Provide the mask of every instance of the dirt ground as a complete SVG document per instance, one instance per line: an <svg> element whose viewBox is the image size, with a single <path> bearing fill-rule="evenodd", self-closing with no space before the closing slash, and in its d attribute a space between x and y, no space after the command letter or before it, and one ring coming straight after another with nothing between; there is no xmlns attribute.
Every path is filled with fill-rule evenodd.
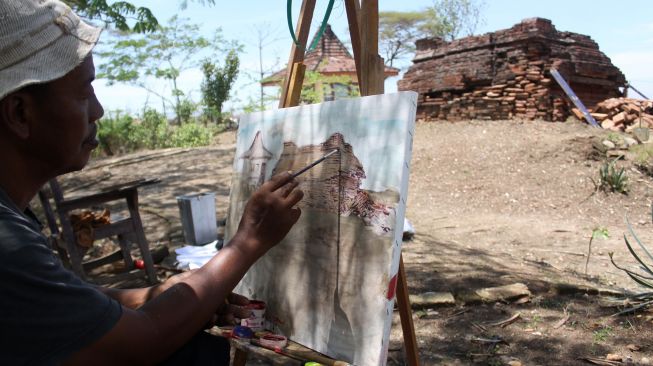
<svg viewBox="0 0 653 366"><path fill-rule="evenodd" d="M651 212L653 179L637 170L629 160L623 163L629 178L630 194L596 192L595 184L603 161L594 159L592 139L607 133L575 122L560 123L504 121L418 123L415 135L407 214L417 233L413 240L404 243L404 254L410 293L451 292L456 298L456 305L414 309L414 318L422 365L589 365L582 358L604 359L608 353L624 362L615 364L653 364L653 313L649 310L626 316L609 316L619 309L605 306L605 297L583 290L591 287L642 292L624 273L611 266L608 253L614 251L616 260L626 265L634 263L624 243L627 217L644 243L653 243ZM203 148L148 151L111 158L95 159L85 170L62 179L64 191L73 196L126 180L157 177L163 182L141 189L141 209L148 239L152 245L163 244L173 247L183 242L176 195L216 191L219 219L226 213L236 134L230 132L220 135L212 146ZM523 282L532 295L517 302L465 303L465 294L475 290ZM401 330L397 315L391 338L389 365L403 364ZM597 227L606 227L611 237L594 239L587 275L584 274L590 236ZM491 324L517 315L516 321L504 327Z"/></svg>

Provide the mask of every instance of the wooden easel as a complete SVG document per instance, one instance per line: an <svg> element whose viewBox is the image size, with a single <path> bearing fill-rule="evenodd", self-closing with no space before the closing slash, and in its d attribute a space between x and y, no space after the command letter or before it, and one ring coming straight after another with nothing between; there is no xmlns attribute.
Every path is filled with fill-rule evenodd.
<svg viewBox="0 0 653 366"><path fill-rule="evenodd" d="M344 0L348 19L351 41L356 67L359 88L361 96L384 94L384 60L378 53L378 29L379 23L378 0ZM279 104L279 108L287 108L299 105L301 91L306 67L303 63L306 47L315 6L317 0L303 0L297 25L296 36L298 43L292 46ZM396 298L399 311L404 339L407 365L412 366L419 366L419 359L416 338L408 292L406 276L403 259L401 255L397 281L397 293ZM233 362L234 366L244 366L247 358L247 349L237 347ZM339 361L335 361L332 365L337 365Z"/></svg>

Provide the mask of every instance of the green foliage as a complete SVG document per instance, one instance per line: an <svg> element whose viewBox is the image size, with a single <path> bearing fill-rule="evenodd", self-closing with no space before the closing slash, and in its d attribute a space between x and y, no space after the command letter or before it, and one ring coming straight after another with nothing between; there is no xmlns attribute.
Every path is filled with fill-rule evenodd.
<svg viewBox="0 0 653 366"><path fill-rule="evenodd" d="M423 26L427 20L427 13L423 11L407 12L388 11L379 13L379 34L380 46L384 53L386 64L392 67L395 60L403 56L411 54L415 51L415 40L422 37L426 36L423 31Z"/></svg>
<svg viewBox="0 0 653 366"><path fill-rule="evenodd" d="M359 96L360 95L358 87L353 84L353 80L348 76L329 76L323 75L316 71L306 71L304 77L300 98L301 102L308 104L312 104L330 100Z"/></svg>
<svg viewBox="0 0 653 366"><path fill-rule="evenodd" d="M621 135L615 132L609 132L606 137L607 140L612 142L617 145L620 145L623 141L623 139Z"/></svg>
<svg viewBox="0 0 653 366"><path fill-rule="evenodd" d="M132 143L129 139L133 131L133 119L131 116L122 114L120 111L116 111L113 116L107 116L98 122L98 129L97 136L99 143L99 149L98 153L102 153L109 156L113 156L115 154L120 154L133 149Z"/></svg>
<svg viewBox="0 0 653 366"><path fill-rule="evenodd" d="M599 238L604 239L608 239L609 237L609 233L607 228L603 227L598 227L592 230L592 239L596 239Z"/></svg>
<svg viewBox="0 0 653 366"><path fill-rule="evenodd" d="M214 127L207 127L200 123L194 118L190 117L185 123L175 126L171 126L164 115L153 109L146 109L138 119L118 111L110 113L98 122L98 138L100 145L96 155L105 155L109 156L126 153L143 149L154 149L174 147L192 147L205 146L210 144L213 136L219 131Z"/></svg>
<svg viewBox="0 0 653 366"><path fill-rule="evenodd" d="M448 41L454 40L462 35L465 36L473 35L481 21L481 10L484 4L471 0L435 0L433 6L426 9L427 17L426 23L422 25L422 30L431 36L440 37Z"/></svg>
<svg viewBox="0 0 653 366"><path fill-rule="evenodd" d="M153 109L146 109L143 114L141 122L133 133L133 138L136 143L138 148L143 148L152 149L170 147L170 137L171 133L167 119L164 115Z"/></svg>
<svg viewBox="0 0 653 366"><path fill-rule="evenodd" d="M379 12L379 33L380 47L385 57L386 64L392 66L395 61L403 56L413 53L415 49L415 41L420 38L437 37L450 41L461 36L473 35L479 24L483 22L481 11L484 5L482 0L434 0L433 5L420 11L408 12Z"/></svg>
<svg viewBox="0 0 653 366"><path fill-rule="evenodd" d="M599 188L605 191L616 192L624 194L627 194L628 190L628 178L623 167L617 170L616 163L619 157L609 162L605 162L600 168L599 173Z"/></svg>
<svg viewBox="0 0 653 366"><path fill-rule="evenodd" d="M200 60L208 54L211 59L218 58L217 52L222 52L225 46L232 50L237 49L238 45L224 40L220 29L215 30L212 40L200 35L200 25L188 23L187 20L173 16L167 26L159 26L156 31L148 34L132 34L112 39L107 46L102 48L98 53L104 61L98 68L98 78L104 78L110 86L115 83L124 83L140 87L161 98L163 105L173 104L177 123L182 124L182 111L185 92L179 89L177 80L184 71L200 66ZM148 86L148 80L151 78L167 81L170 88L169 94Z"/></svg>
<svg viewBox="0 0 653 366"><path fill-rule="evenodd" d="M588 254L586 259L585 270L585 274L589 273L588 272L588 266L591 255L591 251L592 245L593 240L598 238L607 239L609 238L609 233L607 228L603 227L597 227L593 229L589 242L588 249Z"/></svg>
<svg viewBox="0 0 653 366"><path fill-rule="evenodd" d="M634 164L644 173L648 175L653 177L653 144L640 144L634 145L629 150L634 153L635 157L634 160Z"/></svg>
<svg viewBox="0 0 653 366"><path fill-rule="evenodd" d="M179 114L182 125L190 122L193 115L198 109L198 105L189 99L185 99L181 101L179 109Z"/></svg>
<svg viewBox="0 0 653 366"><path fill-rule="evenodd" d="M215 123L219 123L222 118L222 110L224 102L228 99L231 89L238 75L239 61L237 50L233 49L228 52L224 62L224 67L220 67L208 59L204 60L202 64L202 70L204 75L204 79L201 86L203 101L205 105L205 114L206 118Z"/></svg>
<svg viewBox="0 0 653 366"><path fill-rule="evenodd" d="M122 1L117 1L110 4L105 0L62 0L66 3L80 15L87 18L100 20L108 24L112 24L118 29L122 31L147 32L154 31L158 26L158 22L152 13L150 9L143 7L138 7L128 2ZM135 19L133 26L129 27L128 20Z"/></svg>
<svg viewBox="0 0 653 366"><path fill-rule="evenodd" d="M607 325L603 325L598 329L593 332L593 343L600 343L604 342L611 336L613 332L613 328L611 326Z"/></svg>
<svg viewBox="0 0 653 366"><path fill-rule="evenodd" d="M209 128L191 121L190 123L186 123L176 127L173 132L171 138L172 147L196 147L209 145L213 134Z"/></svg>
<svg viewBox="0 0 653 366"><path fill-rule="evenodd" d="M80 15L87 18L100 20L106 23L114 26L121 31L131 31L139 33L150 32L155 31L159 25L158 21L149 8L143 7L138 7L129 2L123 1L115 1L110 4L105 0L62 0L66 3ZM203 5L214 5L216 0L195 0ZM182 0L180 4L181 9L187 7L187 0ZM132 20L133 24L130 28L129 22Z"/></svg>
<svg viewBox="0 0 653 366"><path fill-rule="evenodd" d="M635 304L616 314L617 315L630 313L653 304L653 271L653 256L647 247L643 244L634 231L628 219L626 218L627 227L629 232L645 255L642 259L630 242L626 234L624 234L624 240L627 247L632 256L639 265L640 272L627 269L617 265L613 257L614 253L609 253L610 260L615 267L623 271L635 282L641 286L648 289L649 291L629 296L624 299L618 300L622 303ZM644 259L651 261L650 263L645 262Z"/></svg>

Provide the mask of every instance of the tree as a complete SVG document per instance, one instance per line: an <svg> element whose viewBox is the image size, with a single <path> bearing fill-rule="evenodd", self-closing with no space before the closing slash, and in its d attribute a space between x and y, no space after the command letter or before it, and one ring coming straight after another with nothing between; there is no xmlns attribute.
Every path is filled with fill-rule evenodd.
<svg viewBox="0 0 653 366"><path fill-rule="evenodd" d="M224 102L229 98L229 93L238 74L239 68L239 58L236 50L233 49L228 52L224 62L224 67L220 67L208 59L204 60L202 65L202 69L204 76L204 80L201 87L203 99L206 108L205 113L210 120L215 123L219 123L222 119L222 109Z"/></svg>
<svg viewBox="0 0 653 366"><path fill-rule="evenodd" d="M427 21L422 27L423 32L431 36L441 37L447 41L451 41L461 36L470 36L474 34L478 26L482 23L481 12L484 3L473 0L436 0L433 6L426 9L427 17Z"/></svg>
<svg viewBox="0 0 653 366"><path fill-rule="evenodd" d="M414 43L417 39L425 35L422 28L425 24L427 19L427 14L424 12L399 12L392 11L388 12L379 12L379 35L381 47L385 55L386 64L392 68L394 61L403 56L415 52L415 47Z"/></svg>
<svg viewBox="0 0 653 366"><path fill-rule="evenodd" d="M106 0L62 0L67 4L77 13L82 16L91 19L96 19L115 26L119 31L151 32L157 29L159 23L157 19L152 13L150 9L145 7L138 7L129 2L123 1L118 1L108 4ZM216 0L194 0L204 5L214 5ZM185 8L187 5L187 0L180 1L180 7ZM134 24L130 27L128 21L133 20Z"/></svg>
<svg viewBox="0 0 653 366"><path fill-rule="evenodd" d="M462 35L473 35L482 20L481 12L483 5L483 0L434 0L433 5L417 12L379 12L380 47L385 56L386 64L392 66L394 62L415 51L415 41L420 38L433 37L439 37L445 40L450 41Z"/></svg>
<svg viewBox="0 0 653 366"><path fill-rule="evenodd" d="M131 34L113 39L97 53L105 60L99 67L98 77L107 79L109 85L119 82L138 86L161 98L165 109L166 104L173 104L177 121L180 125L182 121L182 103L186 94L179 88L178 79L184 71L200 66L200 60L209 53L211 58L218 58L214 51L223 52L226 45L228 49L238 49L237 44L225 41L219 28L214 33L213 40L199 35L199 26L173 16L167 26L159 26L155 32L144 34ZM170 94L166 95L162 90L155 89L148 83L152 78L167 81L170 86Z"/></svg>

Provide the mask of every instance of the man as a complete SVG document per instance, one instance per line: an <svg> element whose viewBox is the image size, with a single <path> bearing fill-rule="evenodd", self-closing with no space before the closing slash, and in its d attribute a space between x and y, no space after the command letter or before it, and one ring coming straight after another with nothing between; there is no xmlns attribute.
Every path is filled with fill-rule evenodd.
<svg viewBox="0 0 653 366"><path fill-rule="evenodd" d="M212 318L250 266L283 238L302 214L295 206L303 195L288 172L274 177L256 192L248 203L235 236L208 264L194 272L152 288L119 291L97 288L85 283L63 268L53 255L27 208L29 201L48 180L61 174L80 169L87 163L91 152L97 145L95 122L103 116L103 110L93 91L94 67L91 51L99 36L100 30L85 24L65 5L57 0L0 0L0 365L83 365L143 365L170 362L188 363L178 351L192 357L206 349L206 340L196 336Z"/></svg>

